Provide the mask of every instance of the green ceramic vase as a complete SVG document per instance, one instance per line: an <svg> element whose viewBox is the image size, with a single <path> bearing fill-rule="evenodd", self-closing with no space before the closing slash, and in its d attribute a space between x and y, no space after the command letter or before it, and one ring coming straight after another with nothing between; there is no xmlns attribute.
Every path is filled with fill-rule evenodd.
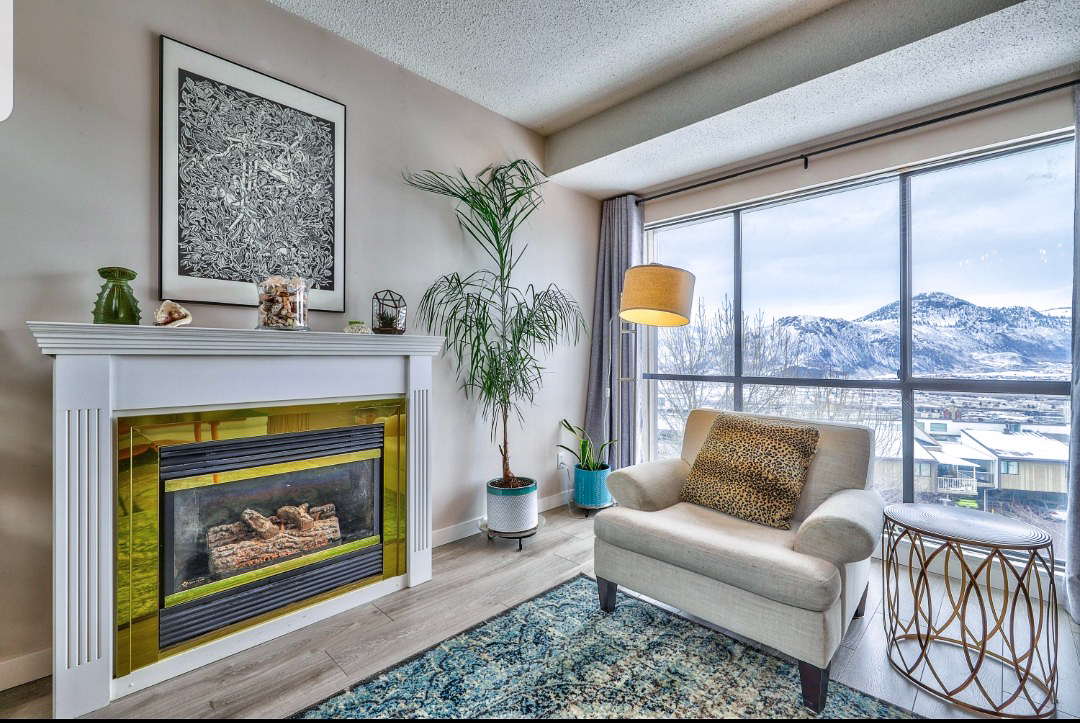
<svg viewBox="0 0 1080 723"><path fill-rule="evenodd" d="M98 269L98 273L105 281L98 295L93 311L93 322L97 324L123 324L138 325L140 320L140 312L137 300L128 282L136 278L136 272L122 267L104 267Z"/></svg>

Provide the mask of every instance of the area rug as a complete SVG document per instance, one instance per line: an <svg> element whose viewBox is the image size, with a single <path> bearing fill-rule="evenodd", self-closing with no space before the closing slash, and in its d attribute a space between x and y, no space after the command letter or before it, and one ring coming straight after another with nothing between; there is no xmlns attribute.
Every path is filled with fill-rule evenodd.
<svg viewBox="0 0 1080 723"><path fill-rule="evenodd" d="M801 705L798 667L647 602L619 593L615 614L607 615L599 610L595 582L581 575L293 716L297 718L597 718L626 717L735 718L912 718L912 713L832 681L827 706L819 717Z"/></svg>

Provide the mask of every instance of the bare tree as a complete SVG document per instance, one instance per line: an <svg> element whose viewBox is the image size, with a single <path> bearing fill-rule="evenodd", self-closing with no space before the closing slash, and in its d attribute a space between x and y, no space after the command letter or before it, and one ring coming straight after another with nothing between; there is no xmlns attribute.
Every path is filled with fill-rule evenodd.
<svg viewBox="0 0 1080 723"><path fill-rule="evenodd" d="M657 349L657 369L665 373L684 375L730 374L733 357L734 341L733 310L725 297L724 306L710 315L700 298L692 323L686 326L659 330ZM657 383L657 410L660 432L660 445L666 456L678 453L678 443L686 418L691 410L700 407L730 408L732 404L732 385L686 380L664 380Z"/></svg>
<svg viewBox="0 0 1080 723"><path fill-rule="evenodd" d="M657 352L657 370L666 374L697 376L732 374L735 343L734 306L726 295L720 307L710 313L700 298L691 325L660 330L658 335ZM679 454L682 430L689 412L698 407L733 408L733 390L731 384L686 380L664 380L657 383L658 451L661 457ZM799 340L785 328L773 322L765 323L763 311L753 317L743 316L743 355L744 373L758 375L781 374L798 364L801 355ZM773 407L792 393L790 388L772 385L753 385L744 388L744 409Z"/></svg>
<svg viewBox="0 0 1080 723"><path fill-rule="evenodd" d="M877 390L824 387L758 384L743 386L743 410L750 412L788 416L812 420L860 424L873 428L879 451L899 446L900 434L895 405L887 403L886 395L896 394ZM726 296L720 307L710 313L700 299L691 325L660 331L657 345L657 371L668 374L700 376L732 374L735 342L734 307ZM690 410L701 407L733 409L733 389L731 384L686 380L664 380L657 383L658 456L662 458L679 455L683 428ZM751 317L743 316L743 372L748 376L786 376L801 363L805 349L797 334L773 321L766 322L762 311ZM899 499L899 484L890 479L881 479L879 487L884 496Z"/></svg>

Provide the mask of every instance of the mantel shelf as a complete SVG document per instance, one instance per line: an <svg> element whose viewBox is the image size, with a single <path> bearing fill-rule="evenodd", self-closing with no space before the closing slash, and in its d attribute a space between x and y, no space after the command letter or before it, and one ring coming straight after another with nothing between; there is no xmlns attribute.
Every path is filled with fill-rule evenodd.
<svg viewBox="0 0 1080 723"><path fill-rule="evenodd" d="M92 355L176 355L199 356L242 355L305 356L435 356L440 352L445 338L419 335L363 335L338 332L306 332L190 327L162 327L84 323L28 321L27 325L44 354L53 356L69 354Z"/></svg>

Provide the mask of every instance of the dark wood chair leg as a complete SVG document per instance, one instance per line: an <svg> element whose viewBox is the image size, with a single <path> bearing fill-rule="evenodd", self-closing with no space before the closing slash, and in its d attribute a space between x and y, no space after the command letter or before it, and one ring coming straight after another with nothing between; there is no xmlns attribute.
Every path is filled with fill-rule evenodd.
<svg viewBox="0 0 1080 723"><path fill-rule="evenodd" d="M868 594L869 582L866 587L859 603L855 611L853 618L857 619L864 617Z"/></svg>
<svg viewBox="0 0 1080 723"><path fill-rule="evenodd" d="M596 579L598 588L599 600L601 610L610 614L615 611L616 602L617 584L602 578L598 577Z"/></svg>
<svg viewBox="0 0 1080 723"><path fill-rule="evenodd" d="M830 667L822 669L805 662L799 660L799 669L801 682L803 705L817 713L821 713L825 706L828 692L829 674Z"/></svg>

